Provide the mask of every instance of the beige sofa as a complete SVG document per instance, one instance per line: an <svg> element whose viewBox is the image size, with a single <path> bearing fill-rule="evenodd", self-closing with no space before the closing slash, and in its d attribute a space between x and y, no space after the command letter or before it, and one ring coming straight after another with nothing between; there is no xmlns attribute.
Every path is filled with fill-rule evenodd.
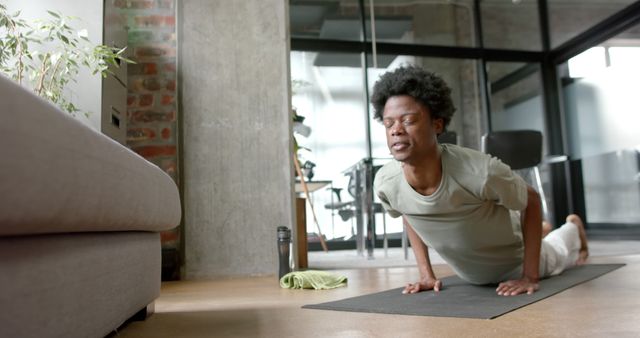
<svg viewBox="0 0 640 338"><path fill-rule="evenodd" d="M155 166L119 144L88 127L4 77L0 76L0 306L0 337L101 337L110 333L133 315L142 313L159 296L161 265L160 231L171 229L179 223L181 215L178 190L171 178Z"/></svg>

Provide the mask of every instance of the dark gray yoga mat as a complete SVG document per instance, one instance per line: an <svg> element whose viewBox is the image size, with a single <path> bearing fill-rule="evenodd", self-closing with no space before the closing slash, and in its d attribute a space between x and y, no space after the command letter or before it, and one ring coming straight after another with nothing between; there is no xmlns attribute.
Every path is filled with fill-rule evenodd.
<svg viewBox="0 0 640 338"><path fill-rule="evenodd" d="M559 275L540 281L540 289L532 295L521 295L509 297L499 296L495 293L496 286L477 286L466 283L456 276L447 277L442 279L444 288L438 293L429 291L411 295L403 295L401 288L330 302L303 306L302 308L358 312L412 315L469 318L491 319L548 297L579 284L593 279L624 266L624 264L589 264L572 268Z"/></svg>

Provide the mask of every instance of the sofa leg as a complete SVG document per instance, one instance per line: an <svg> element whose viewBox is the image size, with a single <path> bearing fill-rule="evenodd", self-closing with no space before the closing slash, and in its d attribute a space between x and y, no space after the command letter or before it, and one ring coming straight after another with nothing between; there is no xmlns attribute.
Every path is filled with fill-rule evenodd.
<svg viewBox="0 0 640 338"><path fill-rule="evenodd" d="M155 312L155 302L153 302L143 308L135 314L128 320L132 321L143 321L145 320Z"/></svg>
<svg viewBox="0 0 640 338"><path fill-rule="evenodd" d="M144 321L155 312L155 302L153 302L148 305L140 310L128 319L117 328L108 334L105 338L111 338L119 336L119 331L123 330L126 326L132 322L139 321Z"/></svg>

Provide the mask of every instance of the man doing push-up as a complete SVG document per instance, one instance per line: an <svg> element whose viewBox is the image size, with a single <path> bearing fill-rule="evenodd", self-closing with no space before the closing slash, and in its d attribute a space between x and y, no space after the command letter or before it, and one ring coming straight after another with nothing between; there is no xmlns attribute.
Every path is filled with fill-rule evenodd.
<svg viewBox="0 0 640 338"><path fill-rule="evenodd" d="M382 167L375 176L374 190L388 213L393 217L403 217L420 272L420 280L407 285L403 292L410 294L425 290L440 290L442 283L433 272L428 254L428 246L437 251L458 276L472 284L498 284L497 295L510 296L538 291L540 278L556 275L570 267L584 262L588 255L587 244L583 223L577 215L568 216L564 225L543 237L540 197L537 192L500 160L483 153L454 145L438 144L437 136L444 131L455 111L447 84L439 77L418 67L406 66L382 75L374 87L371 101L375 110L375 116L385 127L388 147L394 159Z"/></svg>

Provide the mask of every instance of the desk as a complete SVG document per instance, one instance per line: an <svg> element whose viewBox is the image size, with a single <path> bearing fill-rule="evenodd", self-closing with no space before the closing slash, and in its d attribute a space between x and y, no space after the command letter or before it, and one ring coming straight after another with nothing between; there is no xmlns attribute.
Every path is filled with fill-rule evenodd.
<svg viewBox="0 0 640 338"><path fill-rule="evenodd" d="M306 185L309 192L310 193L311 193L324 187L331 184L332 182L333 181L324 180L322 181L306 181ZM301 182L298 180L296 180L295 185L295 191L296 193L300 193L304 192Z"/></svg>
<svg viewBox="0 0 640 338"><path fill-rule="evenodd" d="M297 247L296 251L297 255L297 260L296 265L297 269L304 269L308 268L308 245L307 241L306 220L306 199L298 197L296 200L296 230L295 239Z"/></svg>
<svg viewBox="0 0 640 338"><path fill-rule="evenodd" d="M295 233L297 264L297 269L304 269L308 268L308 258L307 254L308 250L306 222L306 199L298 197L296 199L296 229ZM326 186L332 184L332 181L311 181L305 182L309 193L310 194ZM295 185L295 189L296 193L302 193L304 190L300 181L296 180Z"/></svg>
<svg viewBox="0 0 640 338"><path fill-rule="evenodd" d="M298 197L296 199L296 230L295 234L296 240L296 265L298 269L305 269L308 267L307 256L308 247L307 240L307 210L306 199ZM307 182L305 181L309 194L332 183L331 181L313 181ZM301 181L296 180L296 187L295 191L298 193L304 192ZM313 205L311 205L311 211L313 211ZM305 197L309 198L312 196L307 196ZM317 225L318 229L321 225ZM322 232L319 229L318 232Z"/></svg>

